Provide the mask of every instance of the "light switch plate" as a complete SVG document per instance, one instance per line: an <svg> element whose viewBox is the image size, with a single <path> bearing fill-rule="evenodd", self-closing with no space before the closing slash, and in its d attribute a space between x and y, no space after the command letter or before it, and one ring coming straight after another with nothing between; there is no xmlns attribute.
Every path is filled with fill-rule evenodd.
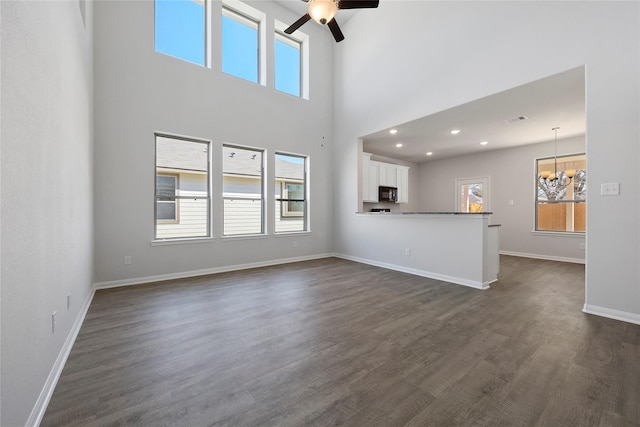
<svg viewBox="0 0 640 427"><path fill-rule="evenodd" d="M619 183L617 182L615 183L605 183L601 184L601 195L619 195Z"/></svg>

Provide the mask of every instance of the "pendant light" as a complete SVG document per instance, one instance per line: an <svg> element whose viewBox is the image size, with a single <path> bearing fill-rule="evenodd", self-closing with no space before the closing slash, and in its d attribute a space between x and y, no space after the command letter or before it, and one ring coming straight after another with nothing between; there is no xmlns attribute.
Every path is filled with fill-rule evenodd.
<svg viewBox="0 0 640 427"><path fill-rule="evenodd" d="M564 199L567 187L571 182L576 173L576 169L568 169L564 171L558 171L557 162L557 131L561 128L557 127L551 128L554 132L554 169L553 173L548 170L541 171L538 175L538 188L543 191L547 198L547 200L560 200Z"/></svg>

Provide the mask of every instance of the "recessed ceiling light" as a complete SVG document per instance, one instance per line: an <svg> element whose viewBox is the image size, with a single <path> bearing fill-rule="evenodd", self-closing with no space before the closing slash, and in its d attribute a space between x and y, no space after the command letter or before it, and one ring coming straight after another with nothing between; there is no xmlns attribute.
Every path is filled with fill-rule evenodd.
<svg viewBox="0 0 640 427"><path fill-rule="evenodd" d="M427 152L426 155L429 156L433 155L433 152Z"/></svg>
<svg viewBox="0 0 640 427"><path fill-rule="evenodd" d="M452 129L450 133L453 135L456 135L460 133L462 131L458 129L454 129L453 131Z"/></svg>
<svg viewBox="0 0 640 427"><path fill-rule="evenodd" d="M402 143L398 143L394 145L396 146L394 147L400 148L404 145Z"/></svg>
<svg viewBox="0 0 640 427"><path fill-rule="evenodd" d="M483 146L488 144L488 141L483 141L479 143L481 144L479 145L483 145Z"/></svg>
<svg viewBox="0 0 640 427"><path fill-rule="evenodd" d="M392 129L388 131L390 132L388 133L393 134L395 134L399 131L396 129Z"/></svg>

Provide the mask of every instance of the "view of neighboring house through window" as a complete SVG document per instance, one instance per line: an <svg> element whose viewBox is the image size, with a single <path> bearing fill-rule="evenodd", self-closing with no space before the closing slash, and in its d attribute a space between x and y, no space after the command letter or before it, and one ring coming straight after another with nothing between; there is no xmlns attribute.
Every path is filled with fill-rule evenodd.
<svg viewBox="0 0 640 427"><path fill-rule="evenodd" d="M240 13L223 6L222 21L222 71L258 84L259 77L259 22L246 15Z"/></svg>
<svg viewBox="0 0 640 427"><path fill-rule="evenodd" d="M155 0L155 51L203 66L205 65L205 0Z"/></svg>
<svg viewBox="0 0 640 427"><path fill-rule="evenodd" d="M209 175L209 142L156 134L155 222L155 239L164 239L206 237L210 236L209 218L210 206Z"/></svg>
<svg viewBox="0 0 640 427"><path fill-rule="evenodd" d="M274 37L275 41L275 89L298 97L301 96L301 43L282 33L276 32Z"/></svg>
<svg viewBox="0 0 640 427"><path fill-rule="evenodd" d="M260 234L264 233L264 217L263 150L229 145L223 145L223 196L224 200L223 215L224 229L223 234L226 236Z"/></svg>
<svg viewBox="0 0 640 427"><path fill-rule="evenodd" d="M174 196L177 194L178 186L178 175L170 175L157 172L156 177L156 195L158 199L157 202L156 214L157 220L163 223L171 222L174 223L178 222L178 215L177 201Z"/></svg>
<svg viewBox="0 0 640 427"><path fill-rule="evenodd" d="M307 231L307 184L306 180L307 172L307 157L286 154L276 153L275 158L275 194L276 198L275 209L275 232L286 232Z"/></svg>
<svg viewBox="0 0 640 427"><path fill-rule="evenodd" d="M586 232L586 188L587 184L586 169L586 154L578 154L536 159L536 231L566 232Z"/></svg>

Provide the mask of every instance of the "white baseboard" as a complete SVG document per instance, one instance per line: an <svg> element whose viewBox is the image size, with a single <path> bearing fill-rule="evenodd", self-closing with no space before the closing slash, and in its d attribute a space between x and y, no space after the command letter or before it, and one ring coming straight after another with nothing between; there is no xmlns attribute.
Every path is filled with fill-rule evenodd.
<svg viewBox="0 0 640 427"><path fill-rule="evenodd" d="M388 269L398 271L442 281L448 282L483 290L488 289L491 282L480 282L452 276L444 275L438 273L401 266L368 259L341 254L334 253L333 256L335 257Z"/></svg>
<svg viewBox="0 0 640 427"><path fill-rule="evenodd" d="M599 316L631 323L640 325L640 314L622 311L591 305L585 303L582 311L585 313Z"/></svg>
<svg viewBox="0 0 640 427"><path fill-rule="evenodd" d="M80 330L85 318L95 293L95 287L93 287L82 306L72 326L53 366L50 372L43 388L35 404L25 425L30 426L37 427L41 422L66 362Z"/></svg>
<svg viewBox="0 0 640 427"><path fill-rule="evenodd" d="M572 263L585 264L585 259L564 257L537 254L507 251L500 250L499 253L502 255L507 255L512 256L529 258L546 260Z"/></svg>
<svg viewBox="0 0 640 427"><path fill-rule="evenodd" d="M203 269L149 276L103 282L99 282L94 284L95 289L104 289L117 287L144 284L168 280L187 278L226 272L290 263L325 258L333 256L333 254L319 254L315 255L281 259L264 261L260 262L240 264Z"/></svg>

